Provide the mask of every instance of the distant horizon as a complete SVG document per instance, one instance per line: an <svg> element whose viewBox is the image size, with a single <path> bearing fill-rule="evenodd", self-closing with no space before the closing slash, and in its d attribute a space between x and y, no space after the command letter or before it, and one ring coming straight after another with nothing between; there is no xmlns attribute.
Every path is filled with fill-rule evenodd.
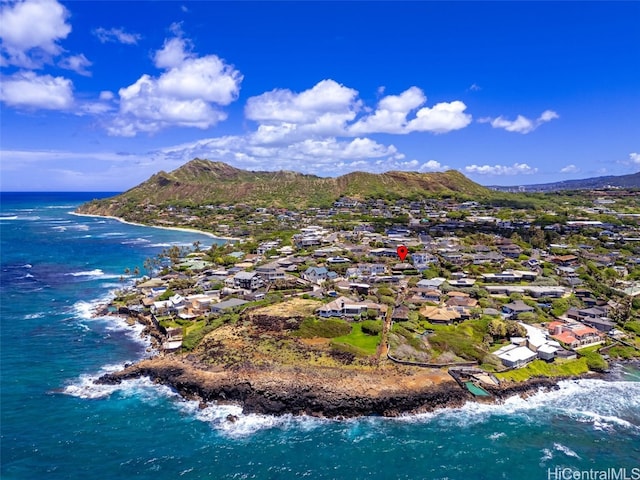
<svg viewBox="0 0 640 480"><path fill-rule="evenodd" d="M599 176L628 174L640 168L640 91L637 87L637 67L640 63L640 36L636 35L640 2L401 2L379 1L347 2L194 2L75 2L67 0L8 0L0 3L0 89L2 140L0 147L0 190L121 191L148 178L155 170L171 171L193 157L213 158L250 170L292 170L320 176L392 170L430 172L457 170L481 185L505 186L539 184Z"/></svg>

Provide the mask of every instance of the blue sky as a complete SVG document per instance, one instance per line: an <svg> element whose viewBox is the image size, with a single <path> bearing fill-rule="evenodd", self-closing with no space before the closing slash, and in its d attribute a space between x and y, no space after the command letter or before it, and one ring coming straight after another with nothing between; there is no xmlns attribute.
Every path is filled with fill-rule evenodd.
<svg viewBox="0 0 640 480"><path fill-rule="evenodd" d="M56 0L0 1L0 161L1 190L55 190L118 191L130 188L160 170L171 170L197 156L252 170L293 170L330 177L356 170L376 172L399 170L428 172L456 169L483 185L520 185L594 176L627 174L640 170L640 2L142 2L60 2Z"/></svg>

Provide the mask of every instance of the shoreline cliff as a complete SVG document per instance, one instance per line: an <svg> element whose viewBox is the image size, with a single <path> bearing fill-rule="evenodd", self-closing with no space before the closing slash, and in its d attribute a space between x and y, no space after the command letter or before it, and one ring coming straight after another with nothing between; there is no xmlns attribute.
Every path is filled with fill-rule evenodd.
<svg viewBox="0 0 640 480"><path fill-rule="evenodd" d="M377 416L394 417L404 414L422 413L444 408L457 408L475 399L469 392L461 388L447 373L438 370L432 371L412 372L394 367L368 371L356 371L331 368L304 369L292 368L261 369L249 366L231 370L219 368L207 369L199 367L195 362L185 358L158 356L126 367L121 371L104 375L95 382L102 384L118 384L123 381L147 376L154 382L171 387L185 399L198 401L203 405L210 403L235 403L241 405L244 413L279 415L289 414L333 418L346 418L364 416ZM527 396L542 390L558 389L558 381L567 379L534 378L524 382L510 383L488 388L494 399L482 401L494 404L514 395Z"/></svg>

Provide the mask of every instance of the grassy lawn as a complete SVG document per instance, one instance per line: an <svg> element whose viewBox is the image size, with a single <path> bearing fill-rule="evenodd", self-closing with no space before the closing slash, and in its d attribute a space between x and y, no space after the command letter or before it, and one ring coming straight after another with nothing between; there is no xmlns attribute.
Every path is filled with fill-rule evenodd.
<svg viewBox="0 0 640 480"><path fill-rule="evenodd" d="M362 330L362 325L359 323L354 323L350 334L334 338L332 344L342 344L354 347L360 354L369 356L370 355L375 355L381 336L380 334L374 336L366 334Z"/></svg>
<svg viewBox="0 0 640 480"><path fill-rule="evenodd" d="M434 333L429 336L429 341L433 348L440 353L450 351L459 357L471 360L483 361L488 352L482 343L484 335L487 330L487 322L483 320L469 320L456 325L443 326L441 325L433 325Z"/></svg>
<svg viewBox="0 0 640 480"><path fill-rule="evenodd" d="M494 374L501 380L524 381L533 377L555 377L574 376L583 374L589 371L586 358L580 358L576 360L556 361L552 363L547 363L541 360L536 360L524 367L512 371Z"/></svg>
<svg viewBox="0 0 640 480"><path fill-rule="evenodd" d="M161 320L159 320L159 324L163 327L167 329L172 328L182 328L182 325L173 319L169 318Z"/></svg>
<svg viewBox="0 0 640 480"><path fill-rule="evenodd" d="M640 357L640 351L630 347L619 345L621 346L614 346L607 351L611 358L626 359L631 359L636 357Z"/></svg>
<svg viewBox="0 0 640 480"><path fill-rule="evenodd" d="M351 332L352 328L350 324L344 320L338 318L318 319L312 317L304 319L299 328L293 335L305 338L312 338L316 337L329 338L341 337L347 335Z"/></svg>

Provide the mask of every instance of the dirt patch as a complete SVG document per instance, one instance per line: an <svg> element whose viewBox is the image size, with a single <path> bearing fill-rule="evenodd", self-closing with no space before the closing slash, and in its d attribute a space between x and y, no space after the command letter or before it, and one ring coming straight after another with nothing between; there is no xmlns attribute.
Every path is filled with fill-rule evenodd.
<svg viewBox="0 0 640 480"><path fill-rule="evenodd" d="M331 340L327 338L315 337L313 338L299 338L299 342L309 347L317 347L315 348L324 347L329 347Z"/></svg>

